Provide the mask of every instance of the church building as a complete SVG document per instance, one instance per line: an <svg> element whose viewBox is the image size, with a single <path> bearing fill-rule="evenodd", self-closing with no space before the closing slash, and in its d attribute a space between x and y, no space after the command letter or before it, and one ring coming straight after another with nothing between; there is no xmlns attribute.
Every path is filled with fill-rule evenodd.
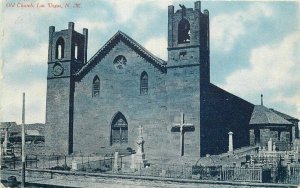
<svg viewBox="0 0 300 188"><path fill-rule="evenodd" d="M194 8L186 8L183 4L179 10L174 10L174 6L168 6L168 60L164 61L154 55L126 34L120 31L115 34L88 60L87 58L88 30L84 28L82 33L74 31L74 23L70 22L67 30L55 31L55 26L50 26L49 35L46 117L46 136L45 141L49 152L59 154L84 153L89 154L118 149L130 148L135 149L136 141L139 134L139 126L143 127L144 148L147 156L163 156L167 157L182 156L200 157L209 154L216 154L228 151L228 132L233 132L234 148L238 148L250 145L249 122L253 111L254 105L210 83L210 61L209 10L201 10L201 5L198 1L194 3Z"/></svg>

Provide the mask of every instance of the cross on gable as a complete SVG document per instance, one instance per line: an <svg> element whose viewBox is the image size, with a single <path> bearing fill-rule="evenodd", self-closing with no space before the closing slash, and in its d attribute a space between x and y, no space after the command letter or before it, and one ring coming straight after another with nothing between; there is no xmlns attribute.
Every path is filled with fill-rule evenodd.
<svg viewBox="0 0 300 188"><path fill-rule="evenodd" d="M189 124L184 122L184 114L182 111L181 116L181 120L180 124L174 124L174 126L172 126L171 132L180 132L180 146L181 156L185 155L184 154L184 132L193 131L195 130L195 128L193 124Z"/></svg>

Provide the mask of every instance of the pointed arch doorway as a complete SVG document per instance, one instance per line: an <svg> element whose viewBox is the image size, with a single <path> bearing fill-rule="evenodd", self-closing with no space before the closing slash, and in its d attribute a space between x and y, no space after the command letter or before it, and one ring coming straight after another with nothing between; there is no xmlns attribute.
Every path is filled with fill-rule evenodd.
<svg viewBox="0 0 300 188"><path fill-rule="evenodd" d="M127 121L125 117L121 112L117 112L113 117L111 123L111 145L118 144L128 143L128 125Z"/></svg>

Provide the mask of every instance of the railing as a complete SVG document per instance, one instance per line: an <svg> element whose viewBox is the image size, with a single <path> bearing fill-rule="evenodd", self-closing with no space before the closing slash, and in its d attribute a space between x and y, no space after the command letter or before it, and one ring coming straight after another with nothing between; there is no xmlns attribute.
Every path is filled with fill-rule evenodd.
<svg viewBox="0 0 300 188"><path fill-rule="evenodd" d="M60 170L68 171L72 170L73 163L76 161L76 167L77 171L83 171L97 173L102 173L119 174L135 176L147 176L168 178L187 179L223 181L233 181L256 182L270 182L277 183L275 182L294 184L300 184L300 165L291 164L287 166L283 166L279 163L272 165L261 167L239 167L205 166L199 166L187 164L150 164L147 168L142 164L136 164L134 169L131 169L130 159L125 157L119 156L118 165L114 165L114 157L112 156L101 157L89 156L80 156L72 157L63 155L26 155L26 168L31 169L37 169ZM21 169L21 157L10 157L2 160L2 164L11 169ZM274 159L275 162L278 159Z"/></svg>
<svg viewBox="0 0 300 188"><path fill-rule="evenodd" d="M222 169L221 178L222 181L239 181L256 182L262 182L262 168L250 168L232 167L226 167Z"/></svg>

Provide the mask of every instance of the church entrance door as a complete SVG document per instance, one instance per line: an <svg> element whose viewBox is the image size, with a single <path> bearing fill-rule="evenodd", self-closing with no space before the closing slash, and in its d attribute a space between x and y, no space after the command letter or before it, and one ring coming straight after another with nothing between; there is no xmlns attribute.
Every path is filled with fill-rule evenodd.
<svg viewBox="0 0 300 188"><path fill-rule="evenodd" d="M128 124L126 119L124 115L120 112L119 112L115 114L112 120L111 127L111 145L116 144L128 143Z"/></svg>

